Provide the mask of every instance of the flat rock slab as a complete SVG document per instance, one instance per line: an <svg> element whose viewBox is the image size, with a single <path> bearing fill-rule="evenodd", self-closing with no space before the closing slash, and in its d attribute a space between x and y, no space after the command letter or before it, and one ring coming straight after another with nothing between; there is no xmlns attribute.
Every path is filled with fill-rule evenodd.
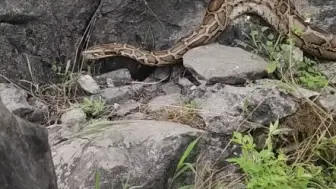
<svg viewBox="0 0 336 189"><path fill-rule="evenodd" d="M263 59L257 55L251 53L240 48L226 46L215 43L212 44L203 46L192 49L185 54L183 58L184 66L190 69L196 78L206 80L207 84L221 83L228 84L239 84L244 83L248 80L254 80L259 79L267 75L266 68L268 63Z"/></svg>
<svg viewBox="0 0 336 189"><path fill-rule="evenodd" d="M174 93L172 94L171 94L163 96L159 96L151 100L148 104L148 108L152 111L158 111L161 109L168 108L172 106L178 106L183 103L183 101L181 95L178 93Z"/></svg>

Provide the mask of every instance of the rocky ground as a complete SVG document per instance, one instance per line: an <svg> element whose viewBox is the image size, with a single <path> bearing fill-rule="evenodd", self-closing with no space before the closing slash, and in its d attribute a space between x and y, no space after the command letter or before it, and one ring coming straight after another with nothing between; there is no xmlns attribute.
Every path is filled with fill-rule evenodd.
<svg viewBox="0 0 336 189"><path fill-rule="evenodd" d="M0 83L0 96L3 106L0 111L3 116L0 143L0 156L4 160L0 167L5 172L23 173L10 177L0 177L0 183L9 188L13 188L70 189L87 189L95 187L95 175L99 170L101 188L124 188L163 189L170 185L179 160L189 144L197 138L201 139L190 160L211 169L204 178L219 180L230 188L244 187L239 168L228 163L226 159L241 154L241 149L230 141L235 130L244 133L250 132L261 144L270 124L280 120L282 127L291 129L289 135L308 136L317 131L323 121L330 120L330 132L336 131L336 125L332 118L336 116L336 62L325 62L316 66L328 79L328 85L317 90L287 82L267 73L269 61L266 57L256 53L246 46L248 39L242 34L251 30L251 23L243 19L237 21L212 44L190 50L183 58L183 63L166 67L154 68L140 65L135 61L119 57L101 61L92 66L92 73L81 69L78 53L90 36L90 44L117 41L141 45L149 49L161 49L166 48L200 23L208 1L130 1L62 1L52 2L48 0L30 1L14 0L0 3L0 40L3 44L0 50L2 63L0 69L4 83ZM323 4L313 1L301 1L297 3L300 13L311 13L312 22L336 34L334 1L330 0ZM171 188L193 183L194 176L186 174L174 181ZM300 49L293 49L296 59L303 60L304 54ZM91 22L95 27L85 31ZM99 4L102 8L94 13ZM19 184L15 183L18 179L23 180ZM289 146L293 141L285 141Z"/></svg>

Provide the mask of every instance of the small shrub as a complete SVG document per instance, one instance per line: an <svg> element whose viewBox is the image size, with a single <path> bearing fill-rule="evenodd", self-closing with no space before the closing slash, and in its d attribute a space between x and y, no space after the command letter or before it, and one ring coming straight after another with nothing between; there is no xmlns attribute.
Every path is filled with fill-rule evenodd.
<svg viewBox="0 0 336 189"><path fill-rule="evenodd" d="M279 76L286 81L296 82L303 87L313 90L317 90L322 88L328 85L328 80L320 71L315 68L316 62L313 61L305 57L301 60L297 60L293 51L294 47L294 41L291 39L283 40L282 36L275 37L271 34L266 36L263 34L269 27L264 27L260 29L253 29L250 34L250 38L251 44L255 49L258 53L268 57L269 61L269 65L267 66L266 71L270 74L274 73ZM298 35L302 33L298 28L294 27L292 31Z"/></svg>
<svg viewBox="0 0 336 189"><path fill-rule="evenodd" d="M256 150L256 146L251 135L243 135L237 132L234 133L232 141L242 146L242 153L241 157L231 158L228 161L240 166L240 167L246 175L246 184L248 189L267 189L271 188L278 189L307 189L311 181L311 179L317 176L321 173L321 168L312 165L306 166L299 164L287 165L287 157L284 153L280 152L276 155L273 151L272 142L272 135L276 135L282 132L281 129L277 129L277 124L271 124L269 136L266 142L267 147L259 152Z"/></svg>
<svg viewBox="0 0 336 189"><path fill-rule="evenodd" d="M96 117L103 113L105 109L105 102L102 100L95 99L97 100L95 100L87 98L84 98L81 106L82 110L88 115L86 116L92 117Z"/></svg>

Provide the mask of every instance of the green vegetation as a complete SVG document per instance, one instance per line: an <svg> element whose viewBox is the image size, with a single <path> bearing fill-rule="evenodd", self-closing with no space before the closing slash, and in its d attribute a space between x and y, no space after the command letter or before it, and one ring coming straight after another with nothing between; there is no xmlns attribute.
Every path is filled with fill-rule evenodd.
<svg viewBox="0 0 336 189"><path fill-rule="evenodd" d="M227 159L227 161L236 165L242 170L244 177L243 183L247 189L267 189L271 188L278 189L331 189L336 187L336 157L329 154L331 153L335 155L336 143L336 137L328 138L322 137L318 143L310 146L311 149L315 149L310 154L319 158L320 163L313 157L310 162L303 158L295 161L291 160L290 156L285 153L280 149L278 150L273 147L273 138L286 131L286 129L279 129L279 123L277 120L274 124L270 124L269 132L263 149L258 150L252 136L236 132L233 135L232 142L240 145L242 152L241 156ZM184 174L191 171L195 176L195 180L197 180L198 172L197 167L201 167L195 163L189 163L185 161L196 145L200 138L196 138L187 148L181 158L176 169L173 179L173 181ZM215 185L201 188L206 188L225 189L230 187L222 182L218 181L211 181L218 184ZM179 189L193 189L200 188L193 184L188 184L178 188Z"/></svg>
<svg viewBox="0 0 336 189"><path fill-rule="evenodd" d="M74 74L69 70L70 68L70 62L67 62L67 63L63 69L63 66L59 65L58 65L55 63L52 64L52 71L56 73L63 81L66 81L71 79L71 75Z"/></svg>
<svg viewBox="0 0 336 189"><path fill-rule="evenodd" d="M248 189L267 189L271 188L280 189L307 189L309 184L312 184L312 179L321 175L321 168L311 164L304 165L299 163L287 164L288 158L283 152L279 151L277 155L273 151L272 136L281 133L281 129L278 129L278 121L274 125L271 123L269 134L266 143L267 147L259 152L256 147L251 136L242 134L235 131L232 141L242 146L242 156L237 158L232 158L228 161L238 165L242 169L246 176L245 182Z"/></svg>
<svg viewBox="0 0 336 189"><path fill-rule="evenodd" d="M274 75L284 81L289 82L294 84L298 84L302 87L313 90L318 90L328 85L328 81L326 77L316 68L317 62L314 61L306 57L303 57L299 50L294 46L294 40L292 39L285 40L280 36L276 37L272 34L267 35L263 34L270 29L268 27L264 27L260 29L254 28L248 36L250 40L249 45L259 54L263 55L269 59L269 65L267 68L267 72ZM299 34L300 30L294 27L293 31Z"/></svg>
<svg viewBox="0 0 336 189"><path fill-rule="evenodd" d="M195 174L196 174L195 167L194 169L195 163L190 163L186 162L186 160L190 155L192 151L195 147L200 138L200 137L190 143L184 152L179 161L175 172L171 183L177 178L181 175L185 173L189 170L190 172L190 170ZM188 185L187 185L180 187L178 188L180 189L191 189L195 186L192 184Z"/></svg>
<svg viewBox="0 0 336 189"><path fill-rule="evenodd" d="M81 106L82 109L86 114L89 117L95 118L102 114L105 110L106 109L105 102L105 101L98 99L94 99L84 98L82 103Z"/></svg>

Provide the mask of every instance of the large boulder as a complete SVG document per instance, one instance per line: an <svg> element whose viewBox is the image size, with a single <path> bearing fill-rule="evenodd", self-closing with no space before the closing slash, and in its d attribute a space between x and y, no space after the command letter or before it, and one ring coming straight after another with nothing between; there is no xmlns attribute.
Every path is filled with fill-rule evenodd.
<svg viewBox="0 0 336 189"><path fill-rule="evenodd" d="M0 122L0 179L0 185L2 189L25 189L29 188L40 189L57 189L56 174L55 176L54 167L50 147L48 141L48 136L47 131L44 127L25 121L11 113L5 107L0 100L0 113L1 117Z"/></svg>
<svg viewBox="0 0 336 189"><path fill-rule="evenodd" d="M94 0L71 1L65 0L54 1L50 0L13 0L9 1L0 1L0 55L1 59L0 66L0 73L9 78L17 81L21 79L41 83L55 81L56 74L52 70L52 65L65 65L69 59L73 63L77 47L83 34L87 23L99 2Z"/></svg>
<svg viewBox="0 0 336 189"><path fill-rule="evenodd" d="M131 188L152 189L166 188L168 177L171 177L176 168L176 164L189 143L198 136L205 134L204 131L192 128L186 125L171 122L148 120L122 120L120 121L107 121L95 122L86 126L78 133L74 133L66 140L57 143L52 148L59 189L89 189L93 188L95 181L95 175L98 171L100 175L101 188L123 188L123 184L127 183ZM58 133L50 130L51 141L57 139L52 135ZM54 128L59 126L55 125Z"/></svg>

